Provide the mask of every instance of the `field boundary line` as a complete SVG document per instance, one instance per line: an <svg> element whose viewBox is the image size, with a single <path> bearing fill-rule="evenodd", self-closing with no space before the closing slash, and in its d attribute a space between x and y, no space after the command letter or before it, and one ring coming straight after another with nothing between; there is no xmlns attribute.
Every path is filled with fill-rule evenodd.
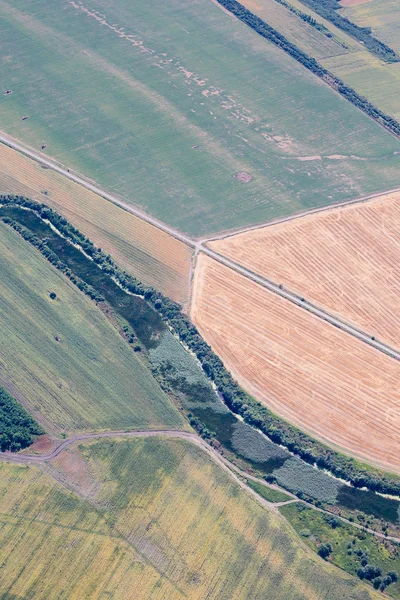
<svg viewBox="0 0 400 600"><path fill-rule="evenodd" d="M197 241L151 216L141 210L130 205L86 180L81 176L73 173L68 169L26 147L0 131L0 142L9 147L23 154L73 181L123 209L175 238L195 250L195 255L201 251L221 263L277 294L318 317L350 334L396 360L400 360L400 352L381 342L371 337L356 326L346 322L307 301L302 299L298 295L280 287L271 281L260 276L248 269L203 245L203 241ZM353 203L359 202L360 198L348 202ZM327 207L319 210L327 210L333 207ZM385 191L376 195L377 196L384 195ZM188 307L191 303L191 299L188 299ZM287 220L292 218L287 216Z"/></svg>
<svg viewBox="0 0 400 600"><path fill-rule="evenodd" d="M32 159L36 162L56 172L110 202L177 239L190 247L195 247L197 242L174 228L169 226L156 218L151 216L144 211L131 205L99 187L82 176L73 172L59 164L54 160L50 159L18 142L18 141L2 132L0 132L0 142L9 147Z"/></svg>
<svg viewBox="0 0 400 600"><path fill-rule="evenodd" d="M245 233L262 229L304 218L316 214L329 211L334 211L352 205L365 203L390 194L400 192L400 186L389 190L376 192L363 196L343 201L344 202L314 208L283 217L257 224L245 226L238 228L222 231L213 235L198 240L198 244L207 244L214 241L220 241L232 237L238 236Z"/></svg>
<svg viewBox="0 0 400 600"><path fill-rule="evenodd" d="M270 484L264 480L246 473L223 456L194 433L178 430L138 430L136 431L112 431L88 433L74 436L63 441L51 452L46 455L14 454L10 452L0 452L0 461L16 464L41 464L51 461L64 451L68 447L81 441L120 437L131 438L156 437L167 437L178 439L183 439L199 447L243 489L263 506L278 514L290 524L288 520L280 513L279 508L288 504L299 502L318 512L332 516L332 513L299 498L294 494L274 484ZM292 498L282 502L271 502L266 500L250 487L247 483L248 478L268 488L280 491ZM339 515L334 516L349 525L380 538L400 543L400 538L383 534L351 521Z"/></svg>
<svg viewBox="0 0 400 600"><path fill-rule="evenodd" d="M38 163L66 177L75 183L84 187L108 201L168 234L192 248L202 248L203 244L233 236L243 233L283 223L320 212L337 209L353 204L365 202L391 193L400 192L400 187L376 192L368 195L347 200L340 203L314 208L270 221L264 221L257 224L217 232L209 237L199 238L193 238L170 226L133 205L129 204L117 196L102 189L83 176L72 171L56 161L45 156L22 144L14 138L0 131L0 143L24 155Z"/></svg>

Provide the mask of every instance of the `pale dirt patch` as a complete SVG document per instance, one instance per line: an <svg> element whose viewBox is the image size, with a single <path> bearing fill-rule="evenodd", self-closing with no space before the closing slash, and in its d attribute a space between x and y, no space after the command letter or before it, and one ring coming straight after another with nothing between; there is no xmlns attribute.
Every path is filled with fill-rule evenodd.
<svg viewBox="0 0 400 600"><path fill-rule="evenodd" d="M247 173L245 172L238 172L240 173L236 173L234 176L239 182L244 183L248 183L252 181L253 179L253 177Z"/></svg>
<svg viewBox="0 0 400 600"><path fill-rule="evenodd" d="M32 445L22 451L21 454L33 454L48 455L60 444L59 440L52 439L49 435L45 434L38 437L36 439Z"/></svg>
<svg viewBox="0 0 400 600"><path fill-rule="evenodd" d="M322 157L319 155L313 155L314 156L295 157L300 161L311 161L322 160Z"/></svg>
<svg viewBox="0 0 400 600"><path fill-rule="evenodd" d="M95 498L101 488L101 482L95 476L95 474L89 463L79 451L77 447L73 445L62 452L56 457L48 467L54 477L60 482L75 490L82 496L86 498Z"/></svg>
<svg viewBox="0 0 400 600"><path fill-rule="evenodd" d="M238 381L247 391L270 408L274 412L320 440L351 455L393 472L400 472L400 366L398 362L278 296L205 255L199 254L195 276L191 316L199 331Z"/></svg>

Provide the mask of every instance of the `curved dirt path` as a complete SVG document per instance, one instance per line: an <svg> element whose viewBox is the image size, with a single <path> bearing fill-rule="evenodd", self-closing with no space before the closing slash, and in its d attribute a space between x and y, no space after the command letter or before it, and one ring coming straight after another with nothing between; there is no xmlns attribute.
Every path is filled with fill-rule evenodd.
<svg viewBox="0 0 400 600"><path fill-rule="evenodd" d="M125 437L130 438L153 437L166 437L185 440L195 445L200 448L221 468L231 476L240 487L252 495L260 504L274 510L277 510L273 503L269 502L261 497L244 482L242 478L247 476L244 473L210 446L201 438L193 433L177 430L139 430L135 431L112 431L87 433L74 436L63 441L53 450L48 454L16 454L9 452L0 452L0 461L21 464L39 464L51 461L67 448L72 445L82 441L104 438L108 438Z"/></svg>
<svg viewBox="0 0 400 600"><path fill-rule="evenodd" d="M243 472L241 469L226 459L196 434L179 430L140 430L136 431L113 431L88 433L74 436L63 441L51 452L45 455L15 454L8 452L0 452L0 461L21 464L44 463L52 460L68 447L82 441L104 438L123 437L133 438L148 437L167 437L186 440L200 448L242 488L262 505L284 517L279 511L280 507L293 503L300 502L314 510L332 516L333 513L300 499L294 494L285 490L274 484L269 484L261 479ZM270 502L264 499L246 483L249 479L267 487L284 493L289 497L287 501L277 502ZM360 530L371 534L380 539L385 539L400 543L400 538L385 535L351 521L341 516L333 515L347 524Z"/></svg>

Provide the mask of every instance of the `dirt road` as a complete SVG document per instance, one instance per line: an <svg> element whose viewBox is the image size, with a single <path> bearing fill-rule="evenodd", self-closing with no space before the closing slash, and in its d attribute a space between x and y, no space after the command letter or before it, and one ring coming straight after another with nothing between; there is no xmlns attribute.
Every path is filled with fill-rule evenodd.
<svg viewBox="0 0 400 600"><path fill-rule="evenodd" d="M142 430L138 431L113 431L88 433L74 436L63 441L49 454L42 455L17 454L9 452L0 452L0 461L21 464L42 464L52 460L68 447L79 442L96 439L125 437L130 438L153 437L166 437L185 440L198 446L243 489L265 507L279 513L279 507L296 502L301 502L316 511L332 516L332 513L298 498L292 493L286 491L274 484L269 484L263 480L244 472L225 458L196 434L179 430ZM290 497L287 501L273 503L266 500L246 484L248 479L252 480L272 489L283 492ZM338 519L351 526L371 534L380 539L385 539L400 543L400 538L385 535L348 520L342 516L335 515Z"/></svg>
<svg viewBox="0 0 400 600"><path fill-rule="evenodd" d="M297 295L281 287L277 284L258 275L208 248L204 244L207 240L199 241L193 240L186 235L127 203L115 196L98 187L81 176L70 172L70 170L21 144L16 140L0 132L0 142L18 151L39 163L53 170L95 193L107 200L129 212L193 248L198 252L202 252L271 291L322 319L395 359L400 361L400 352L393 348L375 339L352 324L344 322L322 309L302 299ZM353 203L375 197L375 195L351 201ZM266 223L257 227L266 227ZM296 218L294 214L290 219ZM382 192L376 196L386 193Z"/></svg>

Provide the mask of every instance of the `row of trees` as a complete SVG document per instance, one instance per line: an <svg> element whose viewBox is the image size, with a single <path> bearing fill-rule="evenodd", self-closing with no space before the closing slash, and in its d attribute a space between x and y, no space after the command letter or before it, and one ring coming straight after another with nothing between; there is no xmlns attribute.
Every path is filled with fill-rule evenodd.
<svg viewBox="0 0 400 600"><path fill-rule="evenodd" d="M11 450L12 451L18 451L32 444L35 436L44 433L41 427L9 393L4 389L0 387L0 447L1 451Z"/></svg>
<svg viewBox="0 0 400 600"><path fill-rule="evenodd" d="M371 28L367 27L361 27L338 13L337 11L342 8L338 0L300 0L306 5L315 11L322 17L328 20L349 35L363 43L366 48L377 57L389 63L398 62L400 58L388 45L373 37Z"/></svg>
<svg viewBox="0 0 400 600"><path fill-rule="evenodd" d="M322 79L345 98L380 124L393 133L400 136L400 124L397 120L381 111L365 98L359 94L323 67L318 62L289 41L286 37L281 34L238 2L235 0L217 0L221 5L262 36L270 41L282 49L309 70Z"/></svg>
<svg viewBox="0 0 400 600"><path fill-rule="evenodd" d="M93 243L66 220L47 206L19 196L0 196L0 205L17 205L29 208L52 223L66 238L80 246L106 271L112 276L127 290L142 297L161 315L164 320L177 334L181 340L198 358L206 375L214 382L225 403L233 413L240 415L249 424L259 429L275 443L282 445L307 462L328 470L335 475L349 481L357 488L366 487L371 490L400 496L400 479L359 463L352 458L341 454L329 448L276 416L263 405L245 392L233 378L220 359L200 335L196 327L182 312L180 305L151 287L145 285L118 267L113 261L110 255L95 247ZM47 252L45 245L42 241L38 247L46 256ZM66 268L66 274L73 280L74 275ZM93 294L95 300L97 293L94 289Z"/></svg>

